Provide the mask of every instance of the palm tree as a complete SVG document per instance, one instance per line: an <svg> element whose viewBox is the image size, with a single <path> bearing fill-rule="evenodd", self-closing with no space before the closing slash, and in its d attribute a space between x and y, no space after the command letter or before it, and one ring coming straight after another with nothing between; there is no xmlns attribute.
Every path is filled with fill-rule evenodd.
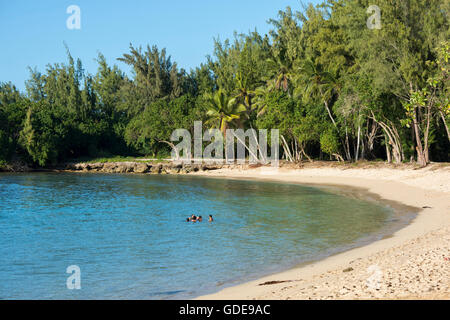
<svg viewBox="0 0 450 320"><path fill-rule="evenodd" d="M246 113L247 119L250 119L252 113L255 109L255 104L254 106L253 100L256 95L256 91L250 90L247 82L247 78L240 73L236 74L236 86L237 90L235 96L231 99L230 103L235 104L240 104L246 109Z"/></svg>
<svg viewBox="0 0 450 320"><path fill-rule="evenodd" d="M278 55L272 55L271 58L267 59L268 66L272 73L272 77L268 84L270 90L274 89L278 90L282 89L283 91L288 92L290 83L293 78L292 70L293 68L293 62L286 58L284 54L280 54Z"/></svg>
<svg viewBox="0 0 450 320"><path fill-rule="evenodd" d="M337 127L337 125L329 107L329 101L337 89L338 88L336 80L332 73L323 69L321 65L314 63L314 61L310 59L305 59L299 68L299 72L295 80L297 85L294 91L294 95L298 97L299 96L317 98L321 99L324 104L330 118L334 126Z"/></svg>
<svg viewBox="0 0 450 320"><path fill-rule="evenodd" d="M269 90L266 86L261 86L263 87L258 87L254 92L254 107L257 111L257 118L265 114L265 113L267 109L266 98L267 94L268 96Z"/></svg>
<svg viewBox="0 0 450 320"><path fill-rule="evenodd" d="M331 111L330 102L333 95L338 93L339 89L339 85L335 76L332 72L325 70L322 66L311 59L303 60L299 68L299 72L295 80L296 82L296 87L294 90L294 96L302 96L307 99L310 98L318 98L323 102L329 116L335 128L339 131L339 129ZM341 140L342 145L347 158L349 161L351 158L348 137L348 133L346 128L346 139L345 143Z"/></svg>
<svg viewBox="0 0 450 320"><path fill-rule="evenodd" d="M206 94L205 97L207 105L207 112L206 114L208 118L206 122L212 128L218 125L220 130L224 136L224 139L226 136L226 131L230 124L234 122L238 122L241 118L243 113L247 111L244 105L236 103L235 99L231 99L222 89L220 89L213 94Z"/></svg>

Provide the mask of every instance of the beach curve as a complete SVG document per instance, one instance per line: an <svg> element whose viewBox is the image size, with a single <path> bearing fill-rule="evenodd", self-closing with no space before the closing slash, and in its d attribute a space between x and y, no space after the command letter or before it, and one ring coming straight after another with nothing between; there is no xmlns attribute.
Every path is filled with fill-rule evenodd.
<svg viewBox="0 0 450 320"><path fill-rule="evenodd" d="M352 299L450 299L450 167L431 166L419 170L412 168L401 169L395 168L309 168L297 169L260 167L252 169L226 168L214 171L195 173L199 175L212 177L253 179L314 185L337 185L361 188L377 195L384 200L394 201L421 209L416 218L409 224L389 237L358 248L334 255L322 260L242 284L224 289L214 294L198 297L199 300L227 300Z"/></svg>

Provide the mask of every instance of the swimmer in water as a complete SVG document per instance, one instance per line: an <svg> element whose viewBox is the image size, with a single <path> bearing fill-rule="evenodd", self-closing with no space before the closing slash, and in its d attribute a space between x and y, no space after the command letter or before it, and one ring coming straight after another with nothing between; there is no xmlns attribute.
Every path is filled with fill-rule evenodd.
<svg viewBox="0 0 450 320"><path fill-rule="evenodd" d="M212 215L209 215L209 222L213 222L214 220Z"/></svg>
<svg viewBox="0 0 450 320"><path fill-rule="evenodd" d="M202 216L199 216L198 218L198 222L202 222Z"/></svg>

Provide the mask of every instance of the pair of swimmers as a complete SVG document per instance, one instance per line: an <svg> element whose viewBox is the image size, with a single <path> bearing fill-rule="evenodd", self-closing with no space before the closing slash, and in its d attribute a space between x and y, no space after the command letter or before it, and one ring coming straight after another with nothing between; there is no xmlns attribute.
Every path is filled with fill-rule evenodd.
<svg viewBox="0 0 450 320"><path fill-rule="evenodd" d="M202 216L198 216L198 217L193 214L191 217L186 219L186 222L202 222L203 220ZM214 221L212 215L209 215L209 220L207 221L212 222Z"/></svg>

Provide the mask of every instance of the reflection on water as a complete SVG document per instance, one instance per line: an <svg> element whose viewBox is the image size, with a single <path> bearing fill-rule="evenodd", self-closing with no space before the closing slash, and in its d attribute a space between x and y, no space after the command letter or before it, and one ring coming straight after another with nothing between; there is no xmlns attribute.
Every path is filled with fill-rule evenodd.
<svg viewBox="0 0 450 320"><path fill-rule="evenodd" d="M0 174L0 298L55 299L148 299L189 298L218 290L224 285L234 284L251 279L341 250L371 235L380 235L380 231L394 213L389 207L358 199L353 199L319 188L287 184L178 176L98 175L33 173L33 174ZM81 269L81 290L67 290L66 285L66 267L77 264ZM185 222L185 218L193 214L202 215L205 222L193 224ZM214 216L215 222L211 224L206 221L209 214Z"/></svg>

